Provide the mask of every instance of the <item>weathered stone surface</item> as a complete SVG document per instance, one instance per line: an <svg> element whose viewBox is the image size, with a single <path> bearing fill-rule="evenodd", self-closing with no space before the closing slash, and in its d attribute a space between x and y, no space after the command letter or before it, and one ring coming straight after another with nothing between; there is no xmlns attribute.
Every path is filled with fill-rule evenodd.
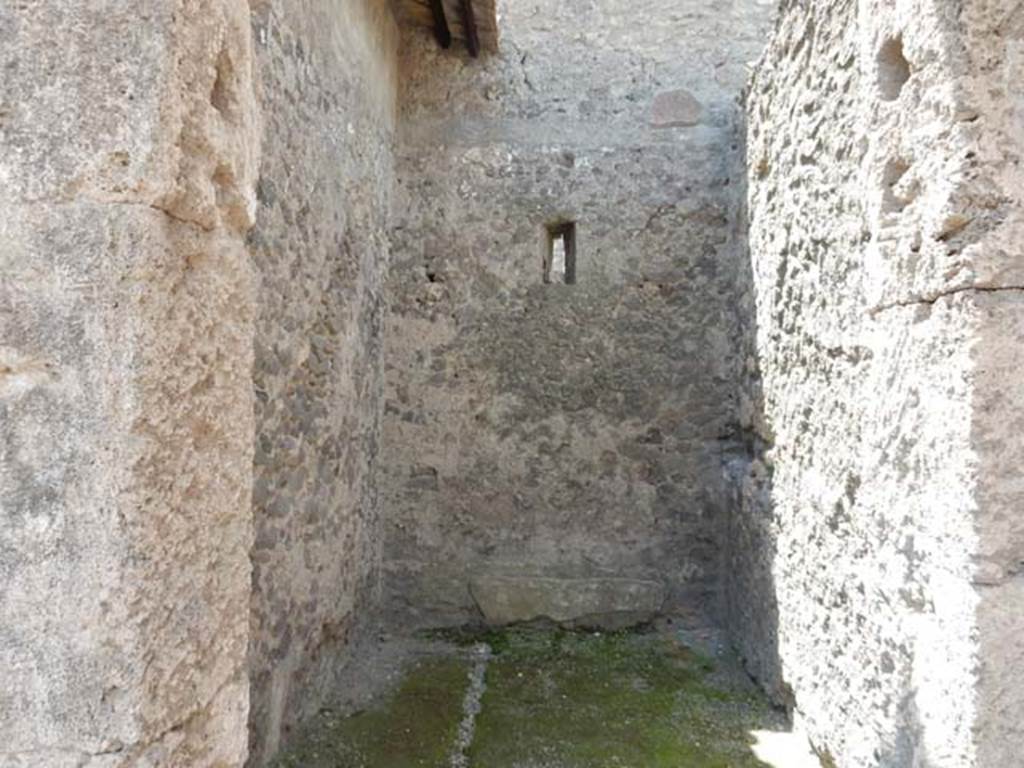
<svg viewBox="0 0 1024 768"><path fill-rule="evenodd" d="M466 622L477 615L466 581L472 573L530 574L555 578L627 578L665 582L669 609L705 618L717 601L725 515L719 451L734 411L732 377L733 287L738 264L730 220L735 198L736 97L746 76L745 65L763 45L771 9L748 1L723 5L708 0L623 2L501 3L502 45L500 55L475 63L439 51L429 35L410 34L401 46L403 91L389 299L382 489L386 511L385 584L390 612L417 625ZM674 86L686 87L706 105L701 125L687 131L655 131L650 124L651 99ZM577 221L576 285L544 284L543 267L548 224Z"/></svg>
<svg viewBox="0 0 1024 768"><path fill-rule="evenodd" d="M1019 47L1021 10L1009 2L788 3L773 42L752 81L748 106L751 276L741 311L747 322L746 380L740 403L746 455L737 454L729 469L740 485L732 535L730 605L734 634L757 675L796 709L817 747L839 766L1000 766L1014 763L1021 751L1020 690L1008 682L1022 675L1019 570L1021 560L1020 493L1016 416L1024 397L1009 371L1020 366L1021 210L1020 144Z"/></svg>
<svg viewBox="0 0 1024 768"><path fill-rule="evenodd" d="M258 122L252 91L247 3L223 0L195 3L101 0L91 3L17 3L0 6L0 205L0 469L0 763L11 768L241 765L246 755L248 599L251 528L253 275L243 240L252 210Z"/></svg>
<svg viewBox="0 0 1024 768"><path fill-rule="evenodd" d="M620 625L664 609L703 622L724 610L752 672L800 717L819 750L841 768L1004 768L1024 754L1023 419L1024 318L1024 6L1012 0L785 1L776 37L749 88L747 176L735 97L766 34L767 0L548 0L500 3L505 44L498 55L472 61L411 30L402 42L387 3L291 0L55 0L0 5L0 737L3 768L198 768L264 764L298 722L319 708L381 602L405 626L550 618L566 623ZM550 233L575 221L575 285L544 281ZM740 196L748 192L751 249L747 260Z"/></svg>
<svg viewBox="0 0 1024 768"><path fill-rule="evenodd" d="M663 584L651 581L608 578L578 579L561 579L540 577L480 575L471 579L470 590L476 604L489 624L501 625L547 619L569 626L583 626L616 629L649 621L659 613L665 601L666 592Z"/></svg>
<svg viewBox="0 0 1024 768"><path fill-rule="evenodd" d="M717 766L733 768L821 768L798 735L784 732L786 718L750 683L734 654L723 648L710 655L702 643L693 643L667 624L640 633L566 632L544 627L458 631L459 644L398 641L376 644L360 662L379 670L378 685L368 690L357 681L342 688L339 699L313 719L272 765L276 768L386 768L464 764L486 768L631 766L635 768ZM766 756L772 751L780 756L777 762Z"/></svg>
<svg viewBox="0 0 1024 768"><path fill-rule="evenodd" d="M295 0L261 2L253 19L264 126L264 153L259 183L260 211L249 241L260 279L253 380L256 396L253 577L251 738L254 765L272 755L297 722L317 711L348 659L349 647L366 626L377 598L381 532L376 469L382 401L382 281L389 262L386 227L393 181L392 147L397 95L397 30L387 4L369 0L312 4Z"/></svg>
<svg viewBox="0 0 1024 768"><path fill-rule="evenodd" d="M963 17L962 51L969 55L970 75L960 115L972 125L969 163L957 196L967 221L963 231L953 236L951 250L963 248L963 259L973 266L974 276L959 279L980 289L970 292L978 326L971 352L974 384L971 431L972 446L977 455L976 532L979 538L972 574L977 591L977 712L974 724L978 766L1003 766L1019 762L1024 751L1024 688L1017 682L1024 678L1024 514L1024 487L1021 470L1024 460L1024 383L1020 374L1024 367L1024 170L1020 161L1024 153L1024 6L1005 0L984 0L967 5Z"/></svg>

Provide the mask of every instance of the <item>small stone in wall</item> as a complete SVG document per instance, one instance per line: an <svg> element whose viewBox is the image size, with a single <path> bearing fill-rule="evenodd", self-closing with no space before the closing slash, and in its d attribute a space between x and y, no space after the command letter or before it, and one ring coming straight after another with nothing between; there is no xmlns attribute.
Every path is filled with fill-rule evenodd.
<svg viewBox="0 0 1024 768"><path fill-rule="evenodd" d="M660 93L655 96L651 111L651 123L654 128L662 128L690 126L698 124L702 118L703 108L700 102L688 91L684 88Z"/></svg>

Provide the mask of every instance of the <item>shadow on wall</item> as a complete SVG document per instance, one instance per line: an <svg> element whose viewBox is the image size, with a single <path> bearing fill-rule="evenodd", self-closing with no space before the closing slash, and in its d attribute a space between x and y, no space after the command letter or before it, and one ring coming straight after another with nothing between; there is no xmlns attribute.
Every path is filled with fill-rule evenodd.
<svg viewBox="0 0 1024 768"><path fill-rule="evenodd" d="M737 384L738 420L723 452L723 470L730 498L725 557L725 619L730 636L748 674L764 689L775 704L785 709L792 720L797 708L796 695L784 675L780 651L780 612L775 571L779 557L779 538L783 524L776 509L772 454L775 438L767 416L758 352L758 332L753 267L745 234L749 223L745 202L735 216L739 252L737 260L737 287L738 361ZM915 701L916 692L908 672L903 675L898 703L900 728L894 734L890 743L879 745L874 755L879 766L915 766L920 757L924 726ZM777 744L786 766L820 764L826 768L837 765L837 756L819 742L808 744L818 756L814 763L791 762L792 750L799 748L796 741L783 739ZM757 736L770 751L779 735L769 733ZM741 200L746 201L746 174L739 173ZM799 738L807 739L797 722ZM758 756L775 765L759 751Z"/></svg>
<svg viewBox="0 0 1024 768"><path fill-rule="evenodd" d="M747 177L745 168L734 174L739 186L737 193L738 208L734 213L734 241L738 250L736 261L737 385L737 418L731 441L724 445L723 468L727 487L731 493L725 551L725 615L728 629L748 671L776 703L791 713L794 705L793 694L782 675L778 641L779 614L773 569L777 545L771 454L774 439L766 414L757 343L756 295L752 263L748 240ZM746 124L739 126L739 136L746 136Z"/></svg>
<svg viewBox="0 0 1024 768"><path fill-rule="evenodd" d="M746 168L734 174L741 188L737 190L738 209L734 213L734 241L738 250L736 261L737 419L730 440L723 442L723 470L730 497L725 555L724 615L728 631L746 670L777 705L784 708L792 719L797 710L796 696L784 674L780 650L780 615L776 569L780 560L779 543L783 522L776 507L773 459L775 436L767 414L758 347L760 329L757 322L757 295L752 257L747 237L749 229L748 188ZM914 763L922 730L921 717L915 705L913 685L907 676L899 704L901 727L891 743L875 751L880 766L908 766ZM810 743L825 768L836 765L838 756L820 743ZM778 744L784 755L783 764L790 765L798 742L784 739ZM766 734L768 749L778 735ZM800 740L808 739L796 723ZM740 126L740 136L746 135L746 125Z"/></svg>

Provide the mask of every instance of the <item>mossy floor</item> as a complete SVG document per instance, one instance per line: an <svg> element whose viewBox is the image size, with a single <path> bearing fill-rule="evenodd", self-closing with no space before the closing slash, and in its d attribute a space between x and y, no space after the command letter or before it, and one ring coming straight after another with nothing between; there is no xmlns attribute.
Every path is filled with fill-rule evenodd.
<svg viewBox="0 0 1024 768"><path fill-rule="evenodd" d="M273 764L282 768L768 768L753 755L751 730L780 728L781 717L727 659L708 657L686 646L674 632L582 633L554 630L520 629L480 635L453 633L439 641L434 652L408 665L397 687L360 712L345 716L325 712L292 741L293 746Z"/></svg>

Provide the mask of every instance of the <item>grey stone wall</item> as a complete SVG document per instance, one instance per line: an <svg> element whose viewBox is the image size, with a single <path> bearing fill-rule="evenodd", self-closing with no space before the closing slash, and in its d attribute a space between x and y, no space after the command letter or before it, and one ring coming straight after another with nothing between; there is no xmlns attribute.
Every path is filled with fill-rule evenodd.
<svg viewBox="0 0 1024 768"><path fill-rule="evenodd" d="M397 89L397 32L388 5L371 0L320 2L269 0L255 4L253 19L263 117L263 157L258 188L260 209L249 243L260 279L253 379L256 399L252 629L251 739L254 765L273 753L293 725L317 709L347 661L347 650L362 629L377 598L381 532L376 473L383 385L381 373L382 277L388 265L386 223L393 180L392 145Z"/></svg>
<svg viewBox="0 0 1024 768"><path fill-rule="evenodd" d="M385 557L387 601L392 613L416 625L468 621L478 616L468 585L480 575L580 578L627 577L662 582L670 609L706 619L719 594L725 514L720 461L734 411L734 284L738 261L730 221L736 185L737 94L767 34L771 5L757 2L547 1L501 4L501 54L476 61L439 51L427 34L408 34L402 45L402 101L387 344L387 386L381 485L386 512ZM577 284L544 284L542 266L547 224L577 221Z"/></svg>
<svg viewBox="0 0 1024 768"><path fill-rule="evenodd" d="M11 768L239 765L246 755L248 610L253 414L251 383L254 283L243 237L252 220L257 142L247 3L230 0L184 3L149 0L99 0L95 2L4 3L0 10L0 199L4 211L0 227L0 671L0 763Z"/></svg>
<svg viewBox="0 0 1024 768"><path fill-rule="evenodd" d="M406 627L476 619L471 581L527 576L554 613L581 593L592 603L639 594L697 622L724 612L752 672L800 718L818 749L838 766L1013 766L1024 749L1024 619L1021 426L1024 79L1024 7L1012 0L786 1L774 40L749 88L747 145L735 99L765 35L772 4L753 0L546 0L502 3L502 52L474 62L411 30L401 42L388 5L372 0L98 0L0 6L0 527L0 765L16 767L218 766L262 763L331 690L380 598ZM576 221L576 284L544 282L547 226ZM751 252L738 207L747 196ZM489 607L518 616L515 601Z"/></svg>
<svg viewBox="0 0 1024 768"><path fill-rule="evenodd" d="M1020 67L1021 9L1011 2L849 2L830 4L785 3L777 33L750 86L748 151L751 272L740 310L747 331L741 417L748 454L729 463L738 486L729 593L731 624L753 671L782 699L794 706L818 749L838 766L1001 766L1015 763L1020 752L1018 680L1022 662L1019 574L1022 541L1014 437L1021 397L1014 373L1020 346Z"/></svg>

